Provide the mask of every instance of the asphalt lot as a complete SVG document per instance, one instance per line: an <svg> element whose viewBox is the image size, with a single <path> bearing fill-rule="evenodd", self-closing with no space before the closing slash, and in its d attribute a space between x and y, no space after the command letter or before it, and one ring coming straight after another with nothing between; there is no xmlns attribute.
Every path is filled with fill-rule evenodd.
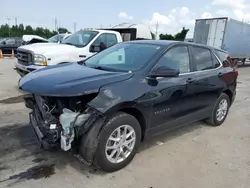
<svg viewBox="0 0 250 188"><path fill-rule="evenodd" d="M44 151L37 147L34 135L28 123L28 114L29 110L25 108L20 95L24 94L17 89L17 84L19 77L13 69L14 59L0 59L0 187L23 188L33 187L40 188L74 188L95 188L100 187L105 188L112 187L125 188L129 187L142 188L236 188L249 188L250 184L250 66L239 68L240 73L236 99L224 124L219 127L212 127L200 122L181 129L164 134L144 143L140 151L130 165L124 169L114 173L108 174L100 171L93 167L88 167L81 163L73 154L60 151L48 152L50 151Z"/></svg>

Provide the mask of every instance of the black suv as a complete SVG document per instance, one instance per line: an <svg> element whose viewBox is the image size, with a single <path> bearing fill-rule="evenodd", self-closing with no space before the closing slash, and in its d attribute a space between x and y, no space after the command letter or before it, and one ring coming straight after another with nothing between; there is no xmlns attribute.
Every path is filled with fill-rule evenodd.
<svg viewBox="0 0 250 188"><path fill-rule="evenodd" d="M203 120L212 125L217 126L222 125L235 98L238 72L235 68L231 66L228 54L224 51L210 47L189 43L170 41L143 40L139 41L126 42L115 45L97 54L82 62L72 63L65 63L55 66L50 66L28 74L19 83L21 89L32 94L25 97L25 105L33 110L30 114L30 121L43 148L50 148L59 146L66 151L75 148L81 155L83 160L89 164L93 163L102 169L109 172L118 170L126 166L134 157L141 142L154 135L196 121Z"/></svg>

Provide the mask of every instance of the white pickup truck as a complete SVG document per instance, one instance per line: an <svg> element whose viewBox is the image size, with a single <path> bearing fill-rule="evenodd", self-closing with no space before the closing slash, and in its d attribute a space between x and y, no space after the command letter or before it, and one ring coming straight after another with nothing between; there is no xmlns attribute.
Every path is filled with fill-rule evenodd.
<svg viewBox="0 0 250 188"><path fill-rule="evenodd" d="M66 62L75 62L79 61L84 60L89 57L102 50L116 44L117 43L130 40L143 39L153 39L150 31L141 30L143 29L138 30L135 28L112 28L110 29L102 29L98 30L88 29L80 30L74 33L61 42L60 44L56 43L43 43L20 46L17 50L17 61L15 64L15 69L21 77L32 71L51 65L55 65Z"/></svg>

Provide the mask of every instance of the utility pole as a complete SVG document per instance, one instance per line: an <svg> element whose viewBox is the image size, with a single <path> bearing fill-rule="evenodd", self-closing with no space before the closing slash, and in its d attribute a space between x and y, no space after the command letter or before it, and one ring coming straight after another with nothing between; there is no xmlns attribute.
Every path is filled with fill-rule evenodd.
<svg viewBox="0 0 250 188"><path fill-rule="evenodd" d="M57 30L59 34L59 28L61 27L60 24L60 20L57 20Z"/></svg>
<svg viewBox="0 0 250 188"><path fill-rule="evenodd" d="M158 38L158 32L159 26L159 22L157 20L156 26L155 37L156 41Z"/></svg>
<svg viewBox="0 0 250 188"><path fill-rule="evenodd" d="M8 20L9 34L9 38L11 34L10 22L11 18L7 17L6 19Z"/></svg>
<svg viewBox="0 0 250 188"><path fill-rule="evenodd" d="M17 17L15 17L15 25L17 26L18 25L17 21Z"/></svg>
<svg viewBox="0 0 250 188"><path fill-rule="evenodd" d="M76 28L77 24L78 23L74 22L74 32L76 32Z"/></svg>
<svg viewBox="0 0 250 188"><path fill-rule="evenodd" d="M57 31L58 32L57 19L55 16L55 31Z"/></svg>

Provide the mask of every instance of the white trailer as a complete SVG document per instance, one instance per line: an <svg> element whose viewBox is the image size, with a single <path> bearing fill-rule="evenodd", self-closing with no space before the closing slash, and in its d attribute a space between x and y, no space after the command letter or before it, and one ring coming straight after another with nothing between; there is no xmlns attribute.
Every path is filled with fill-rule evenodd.
<svg viewBox="0 0 250 188"><path fill-rule="evenodd" d="M194 42L211 46L222 49L228 52L231 57L235 62L240 60L244 64L246 59L250 57L250 24L240 21L235 20L227 17L219 17L221 18L200 19L196 19L194 33Z"/></svg>

